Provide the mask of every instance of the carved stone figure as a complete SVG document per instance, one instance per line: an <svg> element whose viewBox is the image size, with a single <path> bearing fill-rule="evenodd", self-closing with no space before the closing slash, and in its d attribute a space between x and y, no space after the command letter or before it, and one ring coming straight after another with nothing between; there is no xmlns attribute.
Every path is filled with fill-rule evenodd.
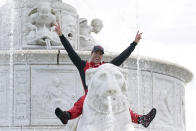
<svg viewBox="0 0 196 131"><path fill-rule="evenodd" d="M103 24L101 20L99 19L94 19L91 21L91 25L88 25L88 23L87 19L83 18L80 18L80 24L79 22L80 28L80 50L92 50L92 47L97 44L95 39L91 36L91 32L97 33L96 34L100 32L103 26Z"/></svg>
<svg viewBox="0 0 196 131"><path fill-rule="evenodd" d="M96 18L91 21L91 25L93 28L92 27L92 32L96 33L96 34L100 32L103 27L103 24L101 20Z"/></svg>
<svg viewBox="0 0 196 131"><path fill-rule="evenodd" d="M83 114L79 121L78 126L76 131L109 131L107 130L116 131L133 131L134 129L132 125L131 124L131 119L129 111L129 106L127 96L127 89L126 80L124 75L125 71L118 67L111 64L104 64L99 67L100 68L95 68L87 70L86 79L89 88L88 93L83 106Z"/></svg>
<svg viewBox="0 0 196 131"><path fill-rule="evenodd" d="M58 21L58 19L55 12L51 7L51 5L50 3L45 1L46 2L39 2L39 4L37 4L37 7L31 10L28 15L31 22L27 23L28 31L26 38L26 43L32 45L30 44L47 45L60 45L60 43L59 39L57 35L54 31L55 27L54 26Z"/></svg>

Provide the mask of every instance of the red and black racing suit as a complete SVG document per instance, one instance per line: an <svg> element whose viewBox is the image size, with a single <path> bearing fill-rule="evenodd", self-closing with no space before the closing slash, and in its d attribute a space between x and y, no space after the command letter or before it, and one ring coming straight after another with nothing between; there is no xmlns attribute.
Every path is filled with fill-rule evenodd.
<svg viewBox="0 0 196 131"><path fill-rule="evenodd" d="M59 37L62 43L68 54L68 55L73 63L77 68L81 77L81 78L85 93L85 95L80 98L68 112L71 114L71 119L72 119L76 118L82 114L83 106L84 101L87 93L88 92L88 88L85 81L85 71L90 68L95 68L101 65L102 64L104 64L104 62L98 63L100 64L95 64L92 62L90 62L82 60L81 59L78 55L74 50L68 40L63 35ZM120 55L116 57L111 61L109 62L117 66L119 66L128 58L135 48L135 47L137 44L136 42L132 42L129 47L123 51ZM142 116L135 113L130 109L130 115L131 113L132 122L137 123L138 123L138 117Z"/></svg>

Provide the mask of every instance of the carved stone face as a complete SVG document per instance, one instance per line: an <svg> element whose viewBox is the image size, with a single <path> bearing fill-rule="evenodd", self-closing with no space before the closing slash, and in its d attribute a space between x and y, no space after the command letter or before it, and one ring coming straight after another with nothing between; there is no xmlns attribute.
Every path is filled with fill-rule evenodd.
<svg viewBox="0 0 196 131"><path fill-rule="evenodd" d="M91 22L91 26L93 27L92 30L92 32L95 32L96 34L100 32L101 31L103 27L103 23L102 22L100 19L93 19Z"/></svg>
<svg viewBox="0 0 196 131"><path fill-rule="evenodd" d="M38 9L38 13L41 15L49 15L50 13L51 8L49 3L43 2L39 5Z"/></svg>
<svg viewBox="0 0 196 131"><path fill-rule="evenodd" d="M89 88L87 96L86 101L89 107L90 107L94 110L100 113L116 113L121 112L127 109L128 103L126 92L127 92L127 87L125 82L125 78L123 74L123 70L122 69L111 64L104 64L97 68L87 70L87 74L86 75L88 87Z"/></svg>

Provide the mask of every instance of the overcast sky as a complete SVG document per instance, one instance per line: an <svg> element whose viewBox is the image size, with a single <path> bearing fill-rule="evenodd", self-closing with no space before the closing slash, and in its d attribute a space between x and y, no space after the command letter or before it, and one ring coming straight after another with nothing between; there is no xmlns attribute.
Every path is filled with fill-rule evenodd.
<svg viewBox="0 0 196 131"><path fill-rule="evenodd" d="M196 0L128 0L123 0L123 2L118 0L64 0L64 2L68 3L74 6L77 10L80 17L85 17L90 21L94 18L101 18L104 24L104 27L100 34L96 35L95 36L105 48L109 51L116 51L120 52L128 46L130 42L134 41L135 34L138 29L143 32L143 38L139 44L139 49L133 52L136 56L138 52L141 55L157 58L171 62L176 63L187 68L196 74L196 62L193 57L196 56ZM196 106L195 102L196 98L196 88L195 79L186 86L186 125L187 131L196 131Z"/></svg>
<svg viewBox="0 0 196 131"><path fill-rule="evenodd" d="M161 59L176 63L180 65L184 66L196 74L196 61L193 59L196 54L196 0L128 0L123 0L123 2L119 0L62 0L65 2L75 7L80 17L84 17L88 19L89 23L94 18L99 18L104 22L104 27L101 32L97 35L92 35L109 51L115 51L120 52L128 46L130 42L132 42L138 29L143 32L143 38L139 44L136 50L132 54L138 54ZM186 115L187 119L186 123L187 127L187 131L192 131L196 130L196 106L195 102L196 98L196 89L195 78L190 84L186 86ZM0 0L0 7L1 5L7 0Z"/></svg>

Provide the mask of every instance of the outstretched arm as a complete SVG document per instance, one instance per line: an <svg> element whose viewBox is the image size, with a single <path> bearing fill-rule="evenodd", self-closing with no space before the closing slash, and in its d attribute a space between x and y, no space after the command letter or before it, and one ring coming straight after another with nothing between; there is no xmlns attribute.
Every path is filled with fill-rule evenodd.
<svg viewBox="0 0 196 131"><path fill-rule="evenodd" d="M114 58L111 62L113 64L117 66L119 66L128 58L135 48L135 47L139 42L141 38L142 33L138 33L140 32L138 31L135 37L135 38L134 42L131 43L129 47L124 50L120 55Z"/></svg>
<svg viewBox="0 0 196 131"><path fill-rule="evenodd" d="M74 65L78 68L83 68L83 65L84 67L86 62L82 60L81 59L76 52L75 52L70 43L64 36L62 33L61 29L59 24L55 25L57 24L54 24L55 28L55 30L60 38L61 42L63 45L68 54L68 55L72 61Z"/></svg>

